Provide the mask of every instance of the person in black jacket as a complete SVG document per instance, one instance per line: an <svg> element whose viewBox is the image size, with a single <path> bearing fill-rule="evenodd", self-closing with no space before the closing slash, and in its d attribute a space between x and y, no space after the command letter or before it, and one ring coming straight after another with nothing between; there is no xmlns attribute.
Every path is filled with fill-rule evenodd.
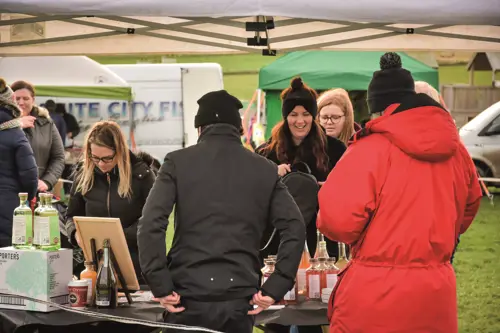
<svg viewBox="0 0 500 333"><path fill-rule="evenodd" d="M73 185L70 194L70 198L66 214L66 230L72 244L76 246L79 240L73 220L73 216L113 217L120 218L139 283L143 282L138 259L137 236L137 227L142 210L154 181L155 177L148 165L134 155L129 149L124 136L117 123L110 121L102 121L97 123L92 127L84 144L83 153L83 160L78 167Z"/></svg>
<svg viewBox="0 0 500 333"><path fill-rule="evenodd" d="M0 79L0 192L0 247L10 246L12 242L13 212L20 203L18 194L21 192L27 192L29 201L34 198L36 194L38 182L38 176L37 167L32 149L24 133L21 128L21 123L19 119L21 115L21 111L15 103L12 89L6 83L3 79Z"/></svg>
<svg viewBox="0 0 500 333"><path fill-rule="evenodd" d="M278 174L282 177L291 171L293 165L302 162L308 165L312 174L321 186L325 182L328 175L346 150L345 144L335 137L326 135L326 131L315 119L318 113L317 100L318 96L316 91L307 86L298 76L292 80L291 86L283 91L281 95L283 120L273 128L271 139L256 149L257 153L269 159L278 165ZM261 242L261 260L269 255L273 255L279 250L280 240L273 236L273 228L268 227ZM316 216L311 221L307 221L307 245L311 256L315 255L317 239ZM338 247L337 243L325 238L329 255L338 258ZM298 331L302 333L322 333L321 326L301 326ZM269 328L278 333L289 332L290 327L270 323Z"/></svg>
<svg viewBox="0 0 500 333"><path fill-rule="evenodd" d="M243 106L238 99L221 90L204 95L198 102L199 108L195 120L200 136L196 145L170 153L166 156L145 206L139 223L138 238L141 268L153 294L167 310L164 318L167 323L199 326L224 332L252 333L254 315L281 299L293 286L305 239L305 227L300 211L286 188L278 176L276 165L243 147L241 140L242 126L239 109ZM281 241L275 272L260 287L261 269L259 257L259 244L267 225L273 225L278 231ZM166 257L165 232L175 203L175 232L172 247Z"/></svg>

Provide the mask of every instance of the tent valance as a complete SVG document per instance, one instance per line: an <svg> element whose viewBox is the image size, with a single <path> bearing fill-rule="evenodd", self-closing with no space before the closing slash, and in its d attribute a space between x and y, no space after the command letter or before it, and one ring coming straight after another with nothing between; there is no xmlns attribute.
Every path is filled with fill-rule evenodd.
<svg viewBox="0 0 500 333"><path fill-rule="evenodd" d="M268 53L318 49L401 51L444 50L483 52L500 51L500 0L480 0L438 1L424 0L403 3L390 0L372 0L333 1L313 0L306 1L288 0L250 1L244 0L211 0L209 5L192 0L179 1L169 0L107 0L3 0L0 4L2 34L0 41L0 55L137 54L146 54L263 52Z"/></svg>

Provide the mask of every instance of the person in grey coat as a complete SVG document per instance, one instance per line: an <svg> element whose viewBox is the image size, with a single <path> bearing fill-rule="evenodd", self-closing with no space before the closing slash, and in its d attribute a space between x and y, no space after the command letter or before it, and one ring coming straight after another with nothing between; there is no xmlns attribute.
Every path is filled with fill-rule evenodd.
<svg viewBox="0 0 500 333"><path fill-rule="evenodd" d="M35 94L35 89L30 83L23 81L16 81L10 86L14 92L17 103L22 112L21 123L24 131L33 150L38 169L39 178L38 183L38 192L46 192L52 190L55 185L61 176L64 169L65 163L64 147L58 131L53 121L50 117L48 111L44 108L39 107L34 104Z"/></svg>
<svg viewBox="0 0 500 333"><path fill-rule="evenodd" d="M241 143L242 124L239 110L243 106L238 99L221 90L206 94L198 101L199 109L195 119L195 126L201 134L196 145L169 153L165 158L143 210L143 215L139 221L138 232L139 260L143 274L153 294L167 310L164 320L168 323L198 326L228 333L252 333L254 316L282 298L293 287L305 240L305 224L299 208L278 175L276 164L246 149ZM261 269L259 257L260 241L267 226L272 224L278 232L281 244L278 250L275 272L261 285ZM175 232L172 247L166 257L165 232L175 203Z"/></svg>

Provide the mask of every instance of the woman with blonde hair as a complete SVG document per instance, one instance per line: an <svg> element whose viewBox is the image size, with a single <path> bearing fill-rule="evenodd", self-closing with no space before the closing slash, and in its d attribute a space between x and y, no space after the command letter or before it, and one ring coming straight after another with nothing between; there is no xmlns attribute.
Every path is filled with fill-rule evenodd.
<svg viewBox="0 0 500 333"><path fill-rule="evenodd" d="M339 88L329 90L321 94L318 99L318 123L325 129L328 136L337 138L347 145L349 140L355 132L354 113L352 103L346 90Z"/></svg>
<svg viewBox="0 0 500 333"><path fill-rule="evenodd" d="M415 90L417 94L421 93L425 94L429 96L437 102L442 105L445 110L449 111L446 106L442 97L437 90L428 83L424 81L415 81Z"/></svg>
<svg viewBox="0 0 500 333"><path fill-rule="evenodd" d="M84 142L82 161L78 164L75 174L75 179L70 194L70 199L66 215L66 226L67 234L72 244L80 243L73 220L73 216L110 217L119 218L121 222L138 279L142 281L138 260L137 231L138 220L142 214L142 210L155 179L154 174L146 163L130 151L120 127L113 121L102 121L94 124L88 133Z"/></svg>

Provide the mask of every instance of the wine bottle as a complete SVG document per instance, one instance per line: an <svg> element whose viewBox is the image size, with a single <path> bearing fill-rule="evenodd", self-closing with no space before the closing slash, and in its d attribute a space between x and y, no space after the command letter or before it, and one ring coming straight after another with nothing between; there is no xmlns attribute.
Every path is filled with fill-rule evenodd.
<svg viewBox="0 0 500 333"><path fill-rule="evenodd" d="M109 239L105 239L103 245L103 262L99 270L96 281L95 303L98 308L117 308L117 283L110 258L110 243Z"/></svg>
<svg viewBox="0 0 500 333"><path fill-rule="evenodd" d="M19 193L20 205L14 210L13 215L13 220L12 243L13 247L17 249L32 249L33 233L33 213L31 209L27 204L28 193Z"/></svg>
<svg viewBox="0 0 500 333"><path fill-rule="evenodd" d="M311 259L307 244L307 242L305 242L304 248L298 270L297 275L297 282L298 294L301 295L305 295L307 290L307 285L306 272L307 270L310 266L310 259Z"/></svg>

